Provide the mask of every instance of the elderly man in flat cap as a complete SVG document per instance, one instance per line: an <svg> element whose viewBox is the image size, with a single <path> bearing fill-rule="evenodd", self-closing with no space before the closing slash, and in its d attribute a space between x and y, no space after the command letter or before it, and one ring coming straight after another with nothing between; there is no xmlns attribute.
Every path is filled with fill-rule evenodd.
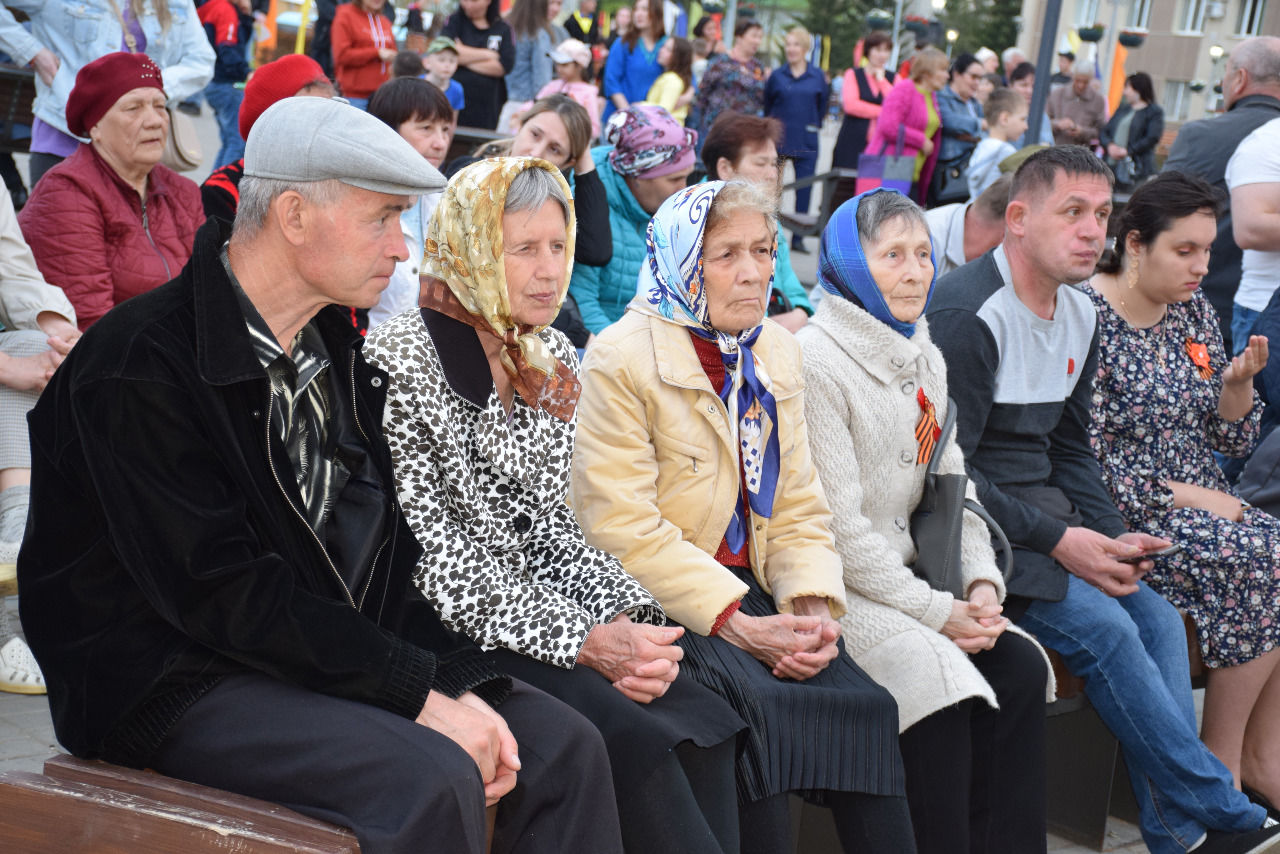
<svg viewBox="0 0 1280 854"><path fill-rule="evenodd" d="M389 452L380 432L387 379L358 354L358 337L335 305L373 306L406 249L397 219L419 195L442 188L443 178L388 126L340 101L289 97L266 110L248 137L240 204L233 228L213 219L197 234L193 256L178 279L114 308L80 340L31 414L33 506L19 564L23 624L46 678L57 737L72 752L262 798L353 828L364 852L482 852L486 844L486 806L497 805L493 852L622 851L607 761L599 735L571 709L496 671L471 641L446 629L409 578L421 551L397 506Z"/></svg>

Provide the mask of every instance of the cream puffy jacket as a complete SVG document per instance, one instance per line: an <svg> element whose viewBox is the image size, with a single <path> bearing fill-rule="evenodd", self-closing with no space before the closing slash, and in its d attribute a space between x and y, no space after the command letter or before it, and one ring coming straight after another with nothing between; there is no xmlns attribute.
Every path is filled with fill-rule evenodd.
<svg viewBox="0 0 1280 854"><path fill-rule="evenodd" d="M720 613L746 593L746 584L714 559L741 489L739 461L726 410L700 364L687 329L632 310L598 336L584 360L570 498L589 543L613 554L656 598L672 619L700 634L708 634ZM796 597L815 595L829 599L833 618L846 610L841 568L829 528L830 513L811 459L806 428L799 348L790 333L768 320L754 349L769 375L778 410L781 467L771 518L750 514L750 560L755 577L785 614Z"/></svg>
<svg viewBox="0 0 1280 854"><path fill-rule="evenodd" d="M892 693L899 706L899 726L903 731L929 714L973 696L996 706L995 693L965 653L940 631L950 616L953 598L917 577L909 566L917 557L908 522L922 495L925 466L917 464L916 425L922 411L916 396L920 387L934 404L939 424L945 420L948 406L945 363L922 317L912 338L906 338L844 298L826 296L809 324L797 336L804 354L804 375L810 392L805 407L814 448L814 462L835 514L832 527L843 564L848 610L841 620L847 651L868 674ZM962 576L966 589L978 581L990 581L1003 601L1005 590L985 524L973 513L965 513L962 538ZM935 451L942 454L938 470L943 473L965 473L963 456L953 437ZM1047 699L1052 699L1055 686L1050 672ZM1008 631L1030 637L1011 625ZM976 498L972 483L967 497Z"/></svg>

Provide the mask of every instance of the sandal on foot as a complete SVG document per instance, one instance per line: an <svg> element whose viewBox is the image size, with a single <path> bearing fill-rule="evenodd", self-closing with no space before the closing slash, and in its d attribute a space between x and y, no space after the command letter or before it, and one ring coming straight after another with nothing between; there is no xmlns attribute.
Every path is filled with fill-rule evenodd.
<svg viewBox="0 0 1280 854"><path fill-rule="evenodd" d="M47 693L45 682L39 666L26 643L22 638L14 636L0 650L0 691L12 693L36 695Z"/></svg>

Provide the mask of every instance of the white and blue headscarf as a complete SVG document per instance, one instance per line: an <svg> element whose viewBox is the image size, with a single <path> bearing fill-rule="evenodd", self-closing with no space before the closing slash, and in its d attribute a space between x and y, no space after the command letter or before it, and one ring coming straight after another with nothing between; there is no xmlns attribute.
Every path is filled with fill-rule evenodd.
<svg viewBox="0 0 1280 854"><path fill-rule="evenodd" d="M905 323L893 317L868 267L857 225L857 213L862 200L876 193L885 192L903 195L895 189L877 188L857 196L842 204L832 215L822 234L818 268L818 284L827 292L847 299L863 308L874 317L909 339L915 330L915 322ZM921 316L928 307L937 281L937 264L935 259L934 272ZM931 256L936 259L936 248L932 244L931 236Z"/></svg>
<svg viewBox="0 0 1280 854"><path fill-rule="evenodd" d="M726 184L721 181L710 181L683 189L667 199L649 222L646 238L647 255L639 276L638 294L629 307L689 329L694 335L718 345L727 377L720 395L728 410L730 425L735 433L741 457L746 493L752 513L771 518L780 465L776 402L770 390L769 374L753 352L763 324L734 335L716 330L710 323L703 272L703 242L705 226L714 198ZM739 500L725 536L728 545L736 554L746 542L747 524L745 509Z"/></svg>

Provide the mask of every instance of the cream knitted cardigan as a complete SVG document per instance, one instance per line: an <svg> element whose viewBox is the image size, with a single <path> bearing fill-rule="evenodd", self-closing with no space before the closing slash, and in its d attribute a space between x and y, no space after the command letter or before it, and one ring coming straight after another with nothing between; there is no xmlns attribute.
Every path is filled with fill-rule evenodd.
<svg viewBox="0 0 1280 854"><path fill-rule="evenodd" d="M824 298L810 323L798 334L804 355L805 405L812 455L833 514L832 529L842 561L849 609L841 619L847 649L861 667L893 694L898 704L901 731L936 711L975 695L996 706L994 692L966 654L939 631L951 614L952 595L932 588L909 569L916 553L909 531L910 514L921 498L925 467L916 463L915 427L921 413L916 390L922 385L942 424L947 410L946 368L940 352L929 338L927 324L921 317L912 338L906 338L844 298ZM978 579L993 582L1002 601L1006 592L985 525L974 514L965 514L962 543L963 576L966 588ZM964 473L963 456L953 438L941 449L940 473ZM1055 688L1050 668L1046 700L1052 700Z"/></svg>

